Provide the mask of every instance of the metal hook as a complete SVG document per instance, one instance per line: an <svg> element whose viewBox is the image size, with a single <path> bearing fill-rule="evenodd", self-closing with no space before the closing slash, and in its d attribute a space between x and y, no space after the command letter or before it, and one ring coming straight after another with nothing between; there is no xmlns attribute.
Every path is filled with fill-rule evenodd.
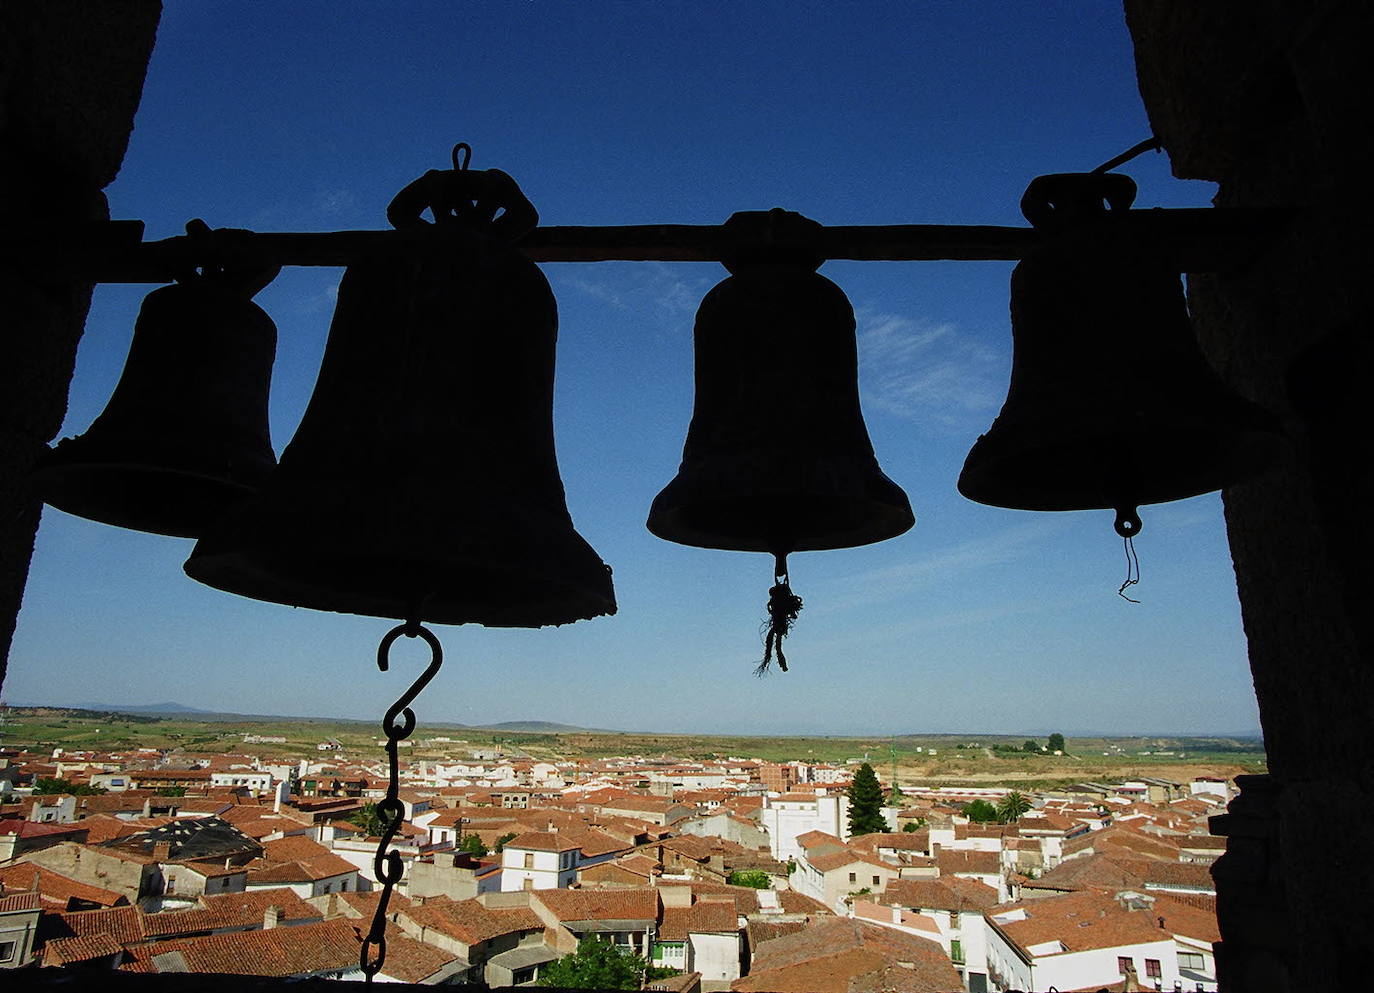
<svg viewBox="0 0 1374 993"><path fill-rule="evenodd" d="M407 637L419 637L429 645L432 655L430 664L386 712L384 721L388 734L400 738L408 737L415 725L415 715L409 706L434 677L442 666L443 656L441 644L436 636L426 628L413 621L409 621L394 628L385 635L379 645L377 661L379 669L384 672L389 669L389 651L395 640L403 635ZM397 733L396 717L403 714L405 718L404 729Z"/></svg>
<svg viewBox="0 0 1374 993"><path fill-rule="evenodd" d="M454 170L459 171L467 171L472 155L472 147L465 142L459 142L453 148L451 155L452 162ZM465 153L460 165L459 158L460 149Z"/></svg>

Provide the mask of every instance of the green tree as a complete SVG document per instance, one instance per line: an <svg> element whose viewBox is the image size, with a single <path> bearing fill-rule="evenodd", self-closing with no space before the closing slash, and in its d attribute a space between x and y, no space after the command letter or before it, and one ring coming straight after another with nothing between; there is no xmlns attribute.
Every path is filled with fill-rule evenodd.
<svg viewBox="0 0 1374 993"><path fill-rule="evenodd" d="M664 966L654 966L650 965L645 969L644 979L645 983L661 979L682 975L681 970L672 967Z"/></svg>
<svg viewBox="0 0 1374 993"><path fill-rule="evenodd" d="M618 989L639 990L646 967L645 961L633 953L620 951L612 944L593 938L582 938L575 953L559 958L542 969L538 984L545 986L606 990Z"/></svg>
<svg viewBox="0 0 1374 993"><path fill-rule="evenodd" d="M1041 747L1038 742L1027 738L1022 747L1023 751L1031 753L1037 753L1041 751Z"/></svg>
<svg viewBox="0 0 1374 993"><path fill-rule="evenodd" d="M1052 752L1058 751L1062 752L1066 751L1065 741L1064 736L1060 733L1056 732L1048 735L1047 746L1048 750Z"/></svg>
<svg viewBox="0 0 1374 993"><path fill-rule="evenodd" d="M346 818L347 822L359 827L370 837L379 837L383 829L382 819L377 811L375 803L369 802Z"/></svg>
<svg viewBox="0 0 1374 993"><path fill-rule="evenodd" d="M489 854L489 850L477 834L470 834L465 836L457 846L458 850L466 852L479 857Z"/></svg>
<svg viewBox="0 0 1374 993"><path fill-rule="evenodd" d="M758 889L770 889L773 881L767 872L760 870L736 870L729 873L726 878L726 884L748 887Z"/></svg>
<svg viewBox="0 0 1374 993"><path fill-rule="evenodd" d="M1030 799L1018 791L1012 790L1005 795L999 802L996 809L997 819L1003 823L1017 822L1020 816L1030 810L1032 805Z"/></svg>
<svg viewBox="0 0 1374 993"><path fill-rule="evenodd" d="M975 799L962 808L961 813L972 821L978 823L985 823L994 821L998 818L997 810L991 803L982 799Z"/></svg>
<svg viewBox="0 0 1374 993"><path fill-rule="evenodd" d="M884 801L883 790L871 765L865 761L859 768L854 777L848 792L849 806L848 823L851 836L888 831L888 825L881 811Z"/></svg>
<svg viewBox="0 0 1374 993"><path fill-rule="evenodd" d="M156 791L156 796L167 797L184 797L186 794L186 787L182 786L170 786L161 788Z"/></svg>
<svg viewBox="0 0 1374 993"><path fill-rule="evenodd" d="M78 795L95 795L107 793L105 789L91 786L87 784L76 784L69 780L60 778L40 778L35 781L32 795L55 795L59 794Z"/></svg>
<svg viewBox="0 0 1374 993"><path fill-rule="evenodd" d="M516 832L511 832L502 835L497 838L493 847L494 852L499 853L503 852L505 845L517 837Z"/></svg>
<svg viewBox="0 0 1374 993"><path fill-rule="evenodd" d="M915 832L926 826L926 822L925 818L921 817L913 821L909 821L903 826L903 831L910 833Z"/></svg>

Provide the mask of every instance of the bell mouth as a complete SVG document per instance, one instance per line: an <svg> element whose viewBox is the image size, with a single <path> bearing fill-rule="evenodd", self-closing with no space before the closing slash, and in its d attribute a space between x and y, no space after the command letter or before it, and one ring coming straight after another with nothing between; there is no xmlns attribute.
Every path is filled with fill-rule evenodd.
<svg viewBox="0 0 1374 993"><path fill-rule="evenodd" d="M957 490L966 498L985 505L1031 511L1070 511L1120 508L1175 501L1219 490L1255 475L1271 464L1282 442L1282 435L1264 430L1219 431L1211 425L1157 432L1137 438L1102 437L1065 444L1037 444L999 435L995 426L972 447L958 481Z"/></svg>
<svg viewBox="0 0 1374 993"><path fill-rule="evenodd" d="M617 612L610 570L573 527L565 509L515 500L483 499L427 485L403 485L381 491L327 480L299 481L236 507L201 538L183 569L190 577L211 587L259 600L328 611L446 624L474 623L494 627L538 627L569 623Z"/></svg>
<svg viewBox="0 0 1374 993"><path fill-rule="evenodd" d="M898 536L914 526L915 519L901 491L891 484L900 500L782 493L714 499L708 497L679 501L680 488L670 483L653 503L647 523L648 530L659 538L694 547L778 554L863 546Z"/></svg>

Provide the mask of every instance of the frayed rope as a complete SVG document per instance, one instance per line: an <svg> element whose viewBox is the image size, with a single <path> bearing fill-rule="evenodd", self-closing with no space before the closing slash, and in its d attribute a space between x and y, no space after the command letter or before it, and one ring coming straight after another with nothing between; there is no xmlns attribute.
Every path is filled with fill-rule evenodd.
<svg viewBox="0 0 1374 993"><path fill-rule="evenodd" d="M761 677L767 674L775 654L779 670L788 672L788 665L783 649L783 640L789 632L803 606L803 600L794 594L790 588L786 564L786 554L777 556L775 571L775 584L770 589L767 607L768 619L764 636L765 652L763 659L754 670L755 675Z"/></svg>

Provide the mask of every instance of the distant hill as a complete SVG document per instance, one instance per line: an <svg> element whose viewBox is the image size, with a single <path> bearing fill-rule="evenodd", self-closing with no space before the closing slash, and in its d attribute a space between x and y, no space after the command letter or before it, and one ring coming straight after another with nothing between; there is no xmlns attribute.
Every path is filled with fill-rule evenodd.
<svg viewBox="0 0 1374 993"><path fill-rule="evenodd" d="M114 712L134 714L183 714L206 715L214 712L173 702L164 702L155 704L133 705L118 705L103 703L80 703L69 705L75 708L100 712Z"/></svg>
<svg viewBox="0 0 1374 993"><path fill-rule="evenodd" d="M519 732L528 733L579 733L595 731L599 733L609 733L602 730L569 725L555 722L539 721L510 721L500 723L476 726L474 730Z"/></svg>

